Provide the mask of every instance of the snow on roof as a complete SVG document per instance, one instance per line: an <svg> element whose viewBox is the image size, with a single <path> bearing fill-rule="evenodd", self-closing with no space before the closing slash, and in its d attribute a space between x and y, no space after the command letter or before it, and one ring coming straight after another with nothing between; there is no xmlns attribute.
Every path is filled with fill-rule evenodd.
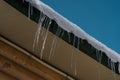
<svg viewBox="0 0 120 80"><path fill-rule="evenodd" d="M49 17L49 18L54 19L61 28L69 32L71 32L78 37L84 39L86 39L88 42L90 44L97 49L102 51L105 52L108 57L114 62L119 62L120 63L120 55L116 52L109 48L105 45L100 42L88 34L84 31L78 26L75 24L71 22L67 19L62 16L51 8L39 0L25 0L28 2L33 6L35 7ZM120 71L120 65L119 66L119 73Z"/></svg>

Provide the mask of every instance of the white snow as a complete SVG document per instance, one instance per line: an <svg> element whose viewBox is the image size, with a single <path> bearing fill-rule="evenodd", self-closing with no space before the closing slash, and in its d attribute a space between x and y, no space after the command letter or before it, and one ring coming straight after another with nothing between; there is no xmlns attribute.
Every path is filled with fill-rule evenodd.
<svg viewBox="0 0 120 80"><path fill-rule="evenodd" d="M60 27L69 32L71 32L75 35L83 39L86 39L89 43L90 44L95 47L95 48L104 52L105 52L108 57L111 58L112 61L115 62L119 62L120 64L120 55L116 52L112 50L100 42L94 38L92 37L81 29L80 27L73 23L68 20L55 11L51 8L39 0L26 0L26 1L31 3L31 5L35 7L46 15L50 18L55 20ZM119 67L119 71L120 73L120 69ZM120 65L119 66L120 68Z"/></svg>

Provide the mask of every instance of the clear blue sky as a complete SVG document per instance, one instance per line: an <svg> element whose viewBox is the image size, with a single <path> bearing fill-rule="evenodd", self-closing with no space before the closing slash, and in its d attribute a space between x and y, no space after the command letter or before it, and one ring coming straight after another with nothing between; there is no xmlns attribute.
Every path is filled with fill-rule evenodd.
<svg viewBox="0 0 120 80"><path fill-rule="evenodd" d="M88 33L94 37L98 40L106 45L117 52L120 53L120 0L40 0L43 2L47 4L59 13L71 21L79 26Z"/></svg>

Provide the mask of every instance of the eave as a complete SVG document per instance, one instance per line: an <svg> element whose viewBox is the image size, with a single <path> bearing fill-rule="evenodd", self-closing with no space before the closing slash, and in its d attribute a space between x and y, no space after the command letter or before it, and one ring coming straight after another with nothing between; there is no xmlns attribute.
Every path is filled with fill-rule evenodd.
<svg viewBox="0 0 120 80"><path fill-rule="evenodd" d="M111 69L110 65L109 67L108 64L108 59L109 59L111 63L111 61L107 56L105 53L98 50L88 43L87 40L84 40L80 38L78 39L79 38L72 33L69 33L71 37L70 36L71 40L70 38L71 41L69 41L68 32L64 30L60 27L57 26L59 26L54 19L53 21L52 19L52 23L50 28L49 30L51 35L51 32L53 36L53 34L57 36L58 36L60 40L61 40L61 39L65 41L65 46L67 41L67 46L68 44L78 50L78 40L82 41L83 42L79 42L79 47L80 53L81 53L85 54L92 58L96 61L97 61L99 65L99 60L97 59L96 54L97 54L96 51L99 51L99 53L101 53L103 57L101 63L108 68ZM21 12L25 15L28 16L28 6L29 6L27 2L24 2L23 4L22 0L15 1L13 0L4 0L6 1L10 4L15 8ZM28 51L37 57L39 57L39 54L35 54L30 50L31 49L26 47L28 46L25 46L21 43L17 42L18 40L16 39L17 41L14 41L16 40L12 37L8 37L8 34L7 34L3 32L2 32L1 36L5 37L6 38L10 41L16 44L22 48ZM39 15L41 12L35 8L32 10L34 11L33 16L32 14L30 18L37 23L38 23L39 17ZM115 72L118 73L118 63L119 65L118 61L116 64L115 62L115 68L116 66L115 70L116 68ZM60 35L57 35L56 32L58 28L62 31L61 32ZM74 37L76 41L74 42L76 42L73 46L73 39ZM66 73L68 72L65 71L59 68L61 70ZM63 31L64 33L64 34L61 38L62 33ZM51 63L50 64L55 67L57 67ZM76 53L78 54L76 55L82 55L80 54ZM71 75L71 73L69 73L67 74ZM33 23L32 21L29 22ZM47 63L47 60L43 60L46 61ZM45 26L44 26L45 28L47 27ZM34 35L32 34L31 34L32 36ZM44 22L43 24L45 24ZM34 24L33 26L35 26ZM63 42L62 40L61 42ZM85 60L84 58L83 60ZM49 64L49 61L48 62Z"/></svg>

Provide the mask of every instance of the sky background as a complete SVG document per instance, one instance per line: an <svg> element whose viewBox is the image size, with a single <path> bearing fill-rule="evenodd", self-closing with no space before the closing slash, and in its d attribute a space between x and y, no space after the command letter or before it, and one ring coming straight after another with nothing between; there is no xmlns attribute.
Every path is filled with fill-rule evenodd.
<svg viewBox="0 0 120 80"><path fill-rule="evenodd" d="M51 7L56 11L71 21L79 26L85 31L98 40L106 45L120 54L120 46L119 48L120 42L120 0L40 0L45 3Z"/></svg>

